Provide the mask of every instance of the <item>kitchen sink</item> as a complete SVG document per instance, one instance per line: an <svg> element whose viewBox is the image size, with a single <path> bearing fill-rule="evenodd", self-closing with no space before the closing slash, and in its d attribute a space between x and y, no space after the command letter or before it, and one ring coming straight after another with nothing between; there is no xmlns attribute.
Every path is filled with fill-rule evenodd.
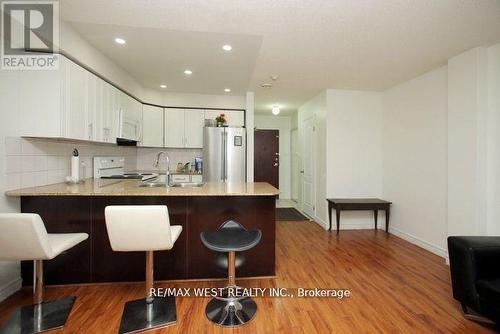
<svg viewBox="0 0 500 334"><path fill-rule="evenodd" d="M166 187L166 184L163 182L143 182L138 185L140 187L147 187L151 188L156 187Z"/></svg>
<svg viewBox="0 0 500 334"><path fill-rule="evenodd" d="M183 188L192 187L201 187L205 184L202 182L182 182L178 183L175 183L170 186L173 187L179 187Z"/></svg>
<svg viewBox="0 0 500 334"><path fill-rule="evenodd" d="M201 187L205 184L201 182L183 182L179 183L175 183L170 185L170 187L178 187L182 188L197 187ZM138 185L140 187L147 187L151 188L158 187L166 187L166 186L165 182L143 182Z"/></svg>

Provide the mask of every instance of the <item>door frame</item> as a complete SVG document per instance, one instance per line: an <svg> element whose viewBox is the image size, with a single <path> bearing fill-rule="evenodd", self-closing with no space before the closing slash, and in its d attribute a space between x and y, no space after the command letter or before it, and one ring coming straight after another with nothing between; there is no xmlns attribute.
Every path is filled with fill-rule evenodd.
<svg viewBox="0 0 500 334"><path fill-rule="evenodd" d="M312 163L311 171L312 187L312 200L313 208L312 213L305 209L304 202L304 180L303 182L304 174L300 172L300 190L301 188L299 203L301 210L312 218L316 217L316 174L316 161L315 157L316 139L316 133L315 129L316 125L316 116L315 114L302 120L302 138L304 138L305 123L311 122L313 127L313 134L311 144L312 147L310 148ZM304 142L299 135L299 139L301 146L301 171L305 170L304 169L304 153L305 151Z"/></svg>
<svg viewBox="0 0 500 334"><path fill-rule="evenodd" d="M300 203L300 182L301 184L300 171L301 167L300 165L301 161L301 157L299 135L298 126L290 130L290 167L291 175L290 196L291 200L298 204ZM294 179L296 183L297 191L296 198L294 198ZM296 160L297 168L296 174L294 168L294 160ZM296 136L296 143L294 148L293 141L294 143L293 137Z"/></svg>

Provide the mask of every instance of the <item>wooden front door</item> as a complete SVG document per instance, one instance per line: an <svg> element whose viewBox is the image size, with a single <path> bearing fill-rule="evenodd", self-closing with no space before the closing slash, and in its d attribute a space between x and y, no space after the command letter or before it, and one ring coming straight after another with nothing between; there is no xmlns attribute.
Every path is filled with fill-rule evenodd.
<svg viewBox="0 0 500 334"><path fill-rule="evenodd" d="M256 129L254 133L254 182L267 182L279 189L279 130L264 130Z"/></svg>

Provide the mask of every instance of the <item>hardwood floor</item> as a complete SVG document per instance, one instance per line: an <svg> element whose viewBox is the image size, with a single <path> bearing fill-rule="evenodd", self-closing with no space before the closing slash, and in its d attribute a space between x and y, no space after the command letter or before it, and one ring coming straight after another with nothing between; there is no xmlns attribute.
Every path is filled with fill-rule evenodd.
<svg viewBox="0 0 500 334"><path fill-rule="evenodd" d="M246 325L235 329L223 329L209 322L203 313L209 298L177 298L177 323L154 333L380 333L491 333L491 330L463 318L458 305L451 296L449 271L443 259L392 235L379 231L366 230L358 231L342 231L338 239L334 232L328 233L314 223L278 222L277 227L277 279L239 280L239 285L247 287L324 288L343 288L351 290L352 296L343 300L324 298L256 298L258 309L255 319ZM110 285L50 288L45 292L47 300L73 295L78 297L65 329L53 333L117 333L123 305L126 301L141 298L144 290L143 284ZM23 290L0 304L0 323L4 323L17 306L31 303L31 290ZM157 283L162 287L191 287L222 286L224 281L209 282Z"/></svg>

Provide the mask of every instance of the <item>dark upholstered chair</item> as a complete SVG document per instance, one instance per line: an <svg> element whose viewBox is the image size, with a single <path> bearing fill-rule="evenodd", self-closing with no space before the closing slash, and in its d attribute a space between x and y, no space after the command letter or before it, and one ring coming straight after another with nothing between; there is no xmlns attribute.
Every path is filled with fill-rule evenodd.
<svg viewBox="0 0 500 334"><path fill-rule="evenodd" d="M472 320L482 320L475 313L490 319L498 325L500 322L500 237L466 237L452 236L448 238L448 246L453 293L453 297L460 302L463 310L466 317Z"/></svg>

